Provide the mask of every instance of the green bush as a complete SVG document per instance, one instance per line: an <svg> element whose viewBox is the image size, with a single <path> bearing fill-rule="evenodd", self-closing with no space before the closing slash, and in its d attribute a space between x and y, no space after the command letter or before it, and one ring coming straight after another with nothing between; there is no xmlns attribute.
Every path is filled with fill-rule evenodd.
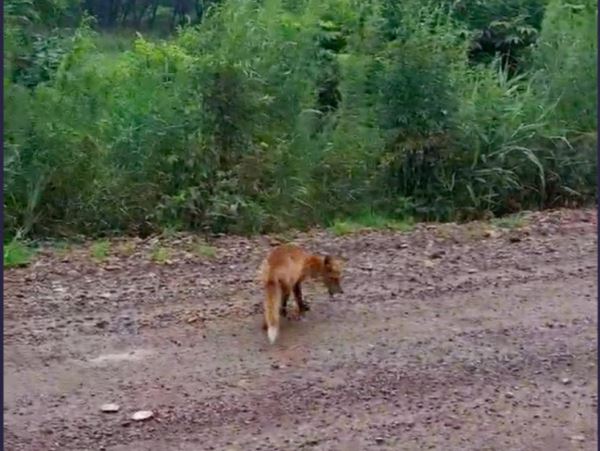
<svg viewBox="0 0 600 451"><path fill-rule="evenodd" d="M539 41L534 57L534 62L538 71L535 77L539 94L549 105L555 105L551 114L553 124L559 127L558 132L572 131L585 132L596 131L597 97L597 50L596 46L597 36L597 3L589 0L580 0L566 4L560 1L552 0L548 5Z"/></svg>
<svg viewBox="0 0 600 451"><path fill-rule="evenodd" d="M166 40L95 32L87 19L73 32L53 26L43 36L54 36L40 47L25 35L37 17L30 10L14 11L6 28L5 79L5 229L26 235L134 233L146 234L166 227L244 233L332 223L333 219L371 215L401 222L410 219L464 219L528 208L580 203L594 196L596 163L595 6L586 0L566 6L557 1L549 1L543 21L539 10L545 3L516 0L509 5L476 3L469 14L446 2L326 0L305 2L225 0L204 13L200 25L184 28ZM473 32L465 32L465 24L473 31L496 26L495 39L512 42L512 31L523 35L519 42L520 70L517 76L505 68L502 51L472 61ZM25 68L17 66L24 54L29 59Z"/></svg>
<svg viewBox="0 0 600 451"><path fill-rule="evenodd" d="M504 68L511 72L522 72L530 67L531 52L541 29L545 6L548 0L461 0L448 2L443 0L443 4L447 6L451 15L461 24L467 27L469 38L469 59L474 63L490 63L497 58L501 59Z"/></svg>

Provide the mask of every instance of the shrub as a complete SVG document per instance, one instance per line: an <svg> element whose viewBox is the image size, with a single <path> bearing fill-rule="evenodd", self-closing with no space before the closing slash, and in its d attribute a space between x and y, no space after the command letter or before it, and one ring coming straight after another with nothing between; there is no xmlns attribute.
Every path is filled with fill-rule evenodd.
<svg viewBox="0 0 600 451"><path fill-rule="evenodd" d="M330 223L335 218L370 216L401 222L407 219L465 219L527 208L580 203L594 196L596 183L595 9L588 0L567 5L551 0L543 17L540 9L546 2L449 2L325 0L248 2L244 0L226 0L203 12L202 22L162 41L139 35L129 43L123 35L96 34L87 18L76 31L47 29L43 35L52 39L35 41L25 33L45 15L13 8L5 29L7 48L5 55L5 230L26 235L135 233L144 235L165 228L249 233ZM477 56L471 52L476 30L490 31L496 50ZM518 56L518 71L506 65L506 52ZM55 29L67 7L48 19ZM26 66L18 66L23 56L29 59Z"/></svg>

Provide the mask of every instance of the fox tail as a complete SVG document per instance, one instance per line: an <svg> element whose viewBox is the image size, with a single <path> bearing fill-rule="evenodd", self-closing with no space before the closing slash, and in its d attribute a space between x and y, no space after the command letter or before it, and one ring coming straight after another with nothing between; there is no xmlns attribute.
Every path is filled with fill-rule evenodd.
<svg viewBox="0 0 600 451"><path fill-rule="evenodd" d="M267 328L267 333L270 343L272 344L276 341L279 331L279 323L281 296L281 289L276 281L270 280L265 283L266 292L265 307L265 320Z"/></svg>

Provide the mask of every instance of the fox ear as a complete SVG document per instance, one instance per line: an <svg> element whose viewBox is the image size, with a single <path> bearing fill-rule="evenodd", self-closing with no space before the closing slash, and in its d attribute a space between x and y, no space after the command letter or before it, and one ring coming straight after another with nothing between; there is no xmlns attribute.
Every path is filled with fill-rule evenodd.
<svg viewBox="0 0 600 451"><path fill-rule="evenodd" d="M330 267L332 262L332 259L330 255L326 255L324 258L324 264L326 267Z"/></svg>

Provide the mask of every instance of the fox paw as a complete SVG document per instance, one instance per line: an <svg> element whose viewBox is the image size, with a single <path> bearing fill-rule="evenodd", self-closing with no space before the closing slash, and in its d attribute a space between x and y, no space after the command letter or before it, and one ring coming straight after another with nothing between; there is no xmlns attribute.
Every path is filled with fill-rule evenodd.
<svg viewBox="0 0 600 451"><path fill-rule="evenodd" d="M299 307L299 311L302 313L310 311L310 306L306 303L302 303Z"/></svg>
<svg viewBox="0 0 600 451"><path fill-rule="evenodd" d="M299 321L302 319L302 315L301 312L294 310L289 317L289 320L295 321Z"/></svg>

